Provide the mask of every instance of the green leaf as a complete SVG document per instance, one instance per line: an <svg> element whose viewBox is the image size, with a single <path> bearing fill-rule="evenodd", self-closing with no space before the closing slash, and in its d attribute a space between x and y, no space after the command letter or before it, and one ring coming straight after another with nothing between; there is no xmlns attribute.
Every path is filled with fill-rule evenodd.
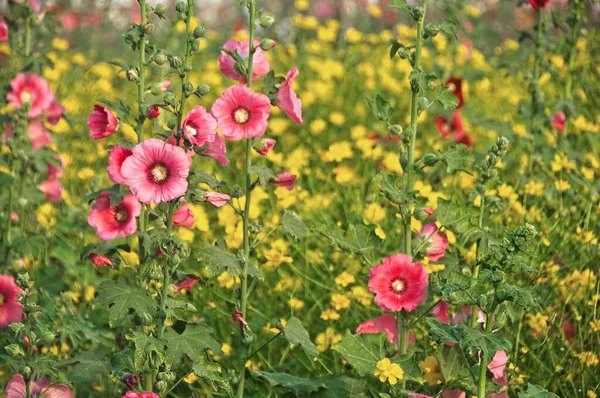
<svg viewBox="0 0 600 398"><path fill-rule="evenodd" d="M297 394L302 394L303 396L320 390L326 388L326 386L323 382L319 381L305 379L284 373L273 373L257 371L250 372L253 377L259 377L264 379L273 387L284 387L293 391Z"/></svg>
<svg viewBox="0 0 600 398"><path fill-rule="evenodd" d="M165 333L165 338L167 342L167 350L166 352L167 360L170 364L175 365L179 363L184 353L195 363L201 361L205 356L205 350L210 349L216 354L222 354L221 346L212 336L213 330L205 324L188 324L184 332L180 334L172 328L167 329Z"/></svg>
<svg viewBox="0 0 600 398"><path fill-rule="evenodd" d="M83 381L87 382L97 380L101 377L109 374L111 370L111 365L105 358L110 350L105 347L94 350L80 353L73 358L58 363L57 366L61 366L75 364L70 373L72 381Z"/></svg>
<svg viewBox="0 0 600 398"><path fill-rule="evenodd" d="M310 339L309 334L302 324L302 323L299 319L295 317L291 317L288 321L286 325L283 329L283 333L285 337L291 345L300 345L307 354L311 357L317 357L319 353L318 352L315 346Z"/></svg>
<svg viewBox="0 0 600 398"><path fill-rule="evenodd" d="M212 277L219 275L226 270L232 277L239 276L242 272L242 266L239 258L235 255L229 252L223 247L219 245L214 246L206 245L200 249L200 256L205 262L208 275Z"/></svg>
<svg viewBox="0 0 600 398"><path fill-rule="evenodd" d="M414 381L419 383L423 383L423 374L418 364L411 355L407 355L403 356L395 356L391 358L391 362L399 364L403 371L403 379L406 380Z"/></svg>
<svg viewBox="0 0 600 398"><path fill-rule="evenodd" d="M465 349L481 349L484 360L489 363L497 351L505 350L508 351L511 347L511 343L505 335L499 332L496 333L492 332L486 332L476 329L472 329L465 325L460 325L459 327L461 331L462 337L460 341L460 346Z"/></svg>
<svg viewBox="0 0 600 398"><path fill-rule="evenodd" d="M368 252L381 243L381 239L375 234L375 226L368 226L361 223L351 224L346 232L336 226L326 225L318 225L315 229L318 233L325 237L334 245L345 251L355 254Z"/></svg>
<svg viewBox="0 0 600 398"><path fill-rule="evenodd" d="M263 79L262 87L262 91L271 94L276 94L279 90L278 86L285 81L285 78L281 76L276 76L274 71L272 69Z"/></svg>
<svg viewBox="0 0 600 398"><path fill-rule="evenodd" d="M408 5L406 0L393 0L388 3L387 8L392 9L396 9L401 10L408 11L411 9Z"/></svg>
<svg viewBox="0 0 600 398"><path fill-rule="evenodd" d="M436 26L439 28L439 31L449 38L455 41L458 41L458 37L456 33L456 30L459 24L455 21L446 19L441 23Z"/></svg>
<svg viewBox="0 0 600 398"><path fill-rule="evenodd" d="M377 119L381 121L388 122L392 115L394 111L394 109L388 101L379 94L377 94L374 101L367 97L367 104L369 108L373 114Z"/></svg>
<svg viewBox="0 0 600 398"><path fill-rule="evenodd" d="M323 381L327 388L326 390L317 393L316 397L323 398L337 398L341 397L350 398L362 398L366 388L365 381L342 376L343 377L331 377L324 380Z"/></svg>
<svg viewBox="0 0 600 398"><path fill-rule="evenodd" d="M438 343L459 343L462 335L461 330L454 326L448 325L434 318L427 318L427 322L430 326L429 335L432 339Z"/></svg>
<svg viewBox="0 0 600 398"><path fill-rule="evenodd" d="M227 380L221 376L222 369L220 365L209 361L202 357L195 363L192 369L195 375L199 377L210 384L212 388L216 390L220 389L230 393L232 392L231 386Z"/></svg>
<svg viewBox="0 0 600 398"><path fill-rule="evenodd" d="M435 87L435 82L438 78L435 73L426 73L414 70L410 73L409 77L413 91L420 92L422 93Z"/></svg>
<svg viewBox="0 0 600 398"><path fill-rule="evenodd" d="M15 178L14 177L12 174L8 174L3 172L0 172L0 186L11 186Z"/></svg>
<svg viewBox="0 0 600 398"><path fill-rule="evenodd" d="M287 210L283 210L281 216L281 222L284 233L292 236L297 239L302 239L306 238L309 234L309 229L305 223L295 212Z"/></svg>
<svg viewBox="0 0 600 398"><path fill-rule="evenodd" d="M136 371L141 371L151 369L152 365L149 361L152 354L156 354L157 358L163 363L166 357L165 348L166 340L160 340L150 335L150 336L140 332L136 332L131 335L127 335L126 338L134 343L135 350L134 353L134 367Z"/></svg>
<svg viewBox="0 0 600 398"><path fill-rule="evenodd" d="M197 171L190 176L190 185L196 185L202 183L208 185L211 189L215 190L225 185L225 183L217 180L216 176L205 172Z"/></svg>
<svg viewBox="0 0 600 398"><path fill-rule="evenodd" d="M472 175L472 171L468 164L471 163L475 160L473 153L465 144L459 144L449 148L444 152L438 151L438 159L445 164L447 173L453 173L456 171L461 171L466 173Z"/></svg>
<svg viewBox="0 0 600 398"><path fill-rule="evenodd" d="M501 303L505 301L510 301L514 305L522 308L523 309L539 310L540 307L538 302L529 289L519 287L519 286L508 284L502 284L495 292L497 302Z"/></svg>
<svg viewBox="0 0 600 398"><path fill-rule="evenodd" d="M453 200L446 200L438 197L438 206L434 214L442 225L455 231L461 233L465 232L472 226L471 219L476 216L476 209L469 205L459 204Z"/></svg>
<svg viewBox="0 0 600 398"><path fill-rule="evenodd" d="M473 383L474 378L470 368L467 365L457 347L442 346L438 351L436 357L440 366L441 372L446 384L456 387L458 387L466 391L472 391L475 387Z"/></svg>
<svg viewBox="0 0 600 398"><path fill-rule="evenodd" d="M417 191L407 192L398 188L396 182L399 178L390 174L386 173L380 173L375 177L374 182L381 184L381 191L385 196L389 200L394 203L398 205L405 205L411 203L417 202Z"/></svg>
<svg viewBox="0 0 600 398"><path fill-rule="evenodd" d="M104 281L98 289L98 293L97 302L101 305L109 306L110 322L122 319L128 314L131 309L135 310L139 316L152 313L156 306L154 300L148 295L146 291L138 287L129 285L122 281Z"/></svg>
<svg viewBox="0 0 600 398"><path fill-rule="evenodd" d="M267 187L270 184L271 180L278 181L279 179L275 171L269 168L262 167L254 165L250 167L250 175L257 176L260 183L263 188Z"/></svg>
<svg viewBox="0 0 600 398"><path fill-rule="evenodd" d="M454 110L459 104L459 100L457 96L446 86L440 86L437 91L437 95L434 101L439 103L445 110Z"/></svg>
<svg viewBox="0 0 600 398"><path fill-rule="evenodd" d="M519 398L559 398L559 396L553 393L546 390L542 387L538 385L534 385L528 382L528 387L526 392L519 392L518 395Z"/></svg>
<svg viewBox="0 0 600 398"><path fill-rule="evenodd" d="M343 339L331 348L340 353L354 368L360 376L371 375L375 372L377 362L385 357L385 350L386 338L384 334L373 335L369 334L353 335L348 330Z"/></svg>

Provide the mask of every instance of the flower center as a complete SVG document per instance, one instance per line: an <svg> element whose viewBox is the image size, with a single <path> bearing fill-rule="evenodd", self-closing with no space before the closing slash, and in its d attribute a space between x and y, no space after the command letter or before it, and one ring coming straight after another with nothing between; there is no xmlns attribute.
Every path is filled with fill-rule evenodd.
<svg viewBox="0 0 600 398"><path fill-rule="evenodd" d="M403 291L404 287L404 283L402 280L398 279L397 279L393 281L392 286L393 289L395 293L399 293Z"/></svg>
<svg viewBox="0 0 600 398"><path fill-rule="evenodd" d="M185 127L186 133L191 136L196 136L197 132L197 130L189 125Z"/></svg>
<svg viewBox="0 0 600 398"><path fill-rule="evenodd" d="M159 183L164 181L167 179L168 173L167 169L164 165L160 164L156 164L153 168L151 172L154 182Z"/></svg>
<svg viewBox="0 0 600 398"><path fill-rule="evenodd" d="M129 217L128 212L123 209L121 209L117 211L115 215L115 220L120 223L125 222Z"/></svg>
<svg viewBox="0 0 600 398"><path fill-rule="evenodd" d="M249 113L246 109L242 108L240 108L235 111L234 116L235 121L239 124L243 124L247 122L249 119Z"/></svg>
<svg viewBox="0 0 600 398"><path fill-rule="evenodd" d="M21 93L20 98L22 103L31 103L31 101L32 97L30 93L26 91L25 91Z"/></svg>
<svg viewBox="0 0 600 398"><path fill-rule="evenodd" d="M454 83L450 83L448 86L448 87L451 92L455 92L457 88L457 87Z"/></svg>

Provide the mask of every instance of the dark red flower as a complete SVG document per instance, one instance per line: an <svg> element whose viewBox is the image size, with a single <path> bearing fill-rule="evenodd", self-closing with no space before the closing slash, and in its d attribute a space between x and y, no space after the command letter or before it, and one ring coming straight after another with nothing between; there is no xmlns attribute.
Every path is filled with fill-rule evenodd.
<svg viewBox="0 0 600 398"><path fill-rule="evenodd" d="M459 102L457 109L461 108L464 104L464 98L462 90L462 79L455 77L450 77L446 82L445 84L454 95L458 98Z"/></svg>
<svg viewBox="0 0 600 398"><path fill-rule="evenodd" d="M191 277L188 277L178 282L174 285L174 291L179 292L184 289L187 290L191 289L195 284L199 282L199 279Z"/></svg>
<svg viewBox="0 0 600 398"><path fill-rule="evenodd" d="M436 125L439 132L442 137L447 138L453 139L458 143L464 144L468 146L472 146L472 140L464 130L461 116L459 112L453 112L452 119L449 123L445 116L440 115L436 119Z"/></svg>
<svg viewBox="0 0 600 398"><path fill-rule="evenodd" d="M549 2L549 0L529 0L529 2L532 6L535 9L544 8Z"/></svg>

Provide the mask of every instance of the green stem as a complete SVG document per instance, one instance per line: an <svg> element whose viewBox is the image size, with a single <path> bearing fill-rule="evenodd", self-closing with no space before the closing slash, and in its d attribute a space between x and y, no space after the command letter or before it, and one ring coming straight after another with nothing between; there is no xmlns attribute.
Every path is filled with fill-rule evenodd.
<svg viewBox="0 0 600 398"><path fill-rule="evenodd" d="M406 313L403 311L398 311L396 315L397 327L397 341L398 347L397 345L399 355L406 355L408 351L408 338L409 330L408 325L406 321Z"/></svg>
<svg viewBox="0 0 600 398"><path fill-rule="evenodd" d="M532 120L539 112L539 84L540 64L543 57L543 52L544 48L543 44L544 24L543 15L543 8L537 8L537 35L535 44L536 48L531 86L532 102Z"/></svg>
<svg viewBox="0 0 600 398"><path fill-rule="evenodd" d="M248 302L248 270L250 258L249 226L250 218L251 196L252 183L250 174L252 149L252 138L246 138L245 165L245 206L243 216L243 236L244 258L243 270L241 282L241 310L243 318L246 319ZM255 0L248 0L249 22L249 52L247 68L247 86L252 88L253 59L255 50L254 45L255 22L256 16ZM239 380L237 392L237 397L242 398L244 394L245 376L246 370L245 366L246 358L245 352L241 357ZM242 340L245 337L241 336Z"/></svg>
<svg viewBox="0 0 600 398"><path fill-rule="evenodd" d="M482 352L480 367L480 372L478 386L478 398L486 398L486 391L487 369L487 362L484 357ZM486 332L491 332L493 328L493 312L490 316L486 314Z"/></svg>
<svg viewBox="0 0 600 398"><path fill-rule="evenodd" d="M573 73L575 57L577 50L577 44L579 36L580 30L579 25L580 27L581 14L579 8L579 2L575 2L575 7L578 7L574 10L575 14L575 21L571 34L570 50L568 58L567 71L567 75L565 85L565 99L570 100L572 97ZM570 124L569 119L567 119L565 125L563 133L566 136Z"/></svg>
<svg viewBox="0 0 600 398"><path fill-rule="evenodd" d="M137 85L138 83L138 96L137 100L138 104L138 116L136 128L138 143L141 143L144 139L144 122L146 117L145 102L145 71L146 63L145 59L146 43L144 28L147 22L146 5L146 0L138 0L140 7L140 9L142 32L140 36L139 53L139 75ZM139 231L143 234L146 230L147 226L145 214L146 210L144 206L142 206L141 213L139 218L140 222ZM141 266L145 261L145 255L142 235L138 239L138 254Z"/></svg>
<svg viewBox="0 0 600 398"><path fill-rule="evenodd" d="M193 15L194 6L195 4L194 0L187 0L186 27L186 50L184 58L183 67L183 71L181 75L182 83L182 87L180 104L177 123L178 128L182 128L181 127L186 101L188 96L185 90L185 86L188 81L188 72L185 66L189 64L192 51L192 38L190 38L191 19Z"/></svg>
<svg viewBox="0 0 600 398"><path fill-rule="evenodd" d="M418 87L413 87L411 94L410 121L411 134L408 153L407 176L407 182L405 188L406 193L412 191L414 187L414 175L413 168L415 157L415 150L417 134L418 120L418 109L417 105L418 97ZM427 4L427 0L423 0L422 6L423 14L417 23L416 44L414 56L414 61L413 70L419 72L421 65L421 52L423 44L423 28ZM404 221L404 252L410 256L412 251L412 232L411 228L412 220L412 207Z"/></svg>
<svg viewBox="0 0 600 398"><path fill-rule="evenodd" d="M470 285L473 286L476 284L479 277L480 269L479 261L481 254L483 237L478 240L476 244L476 263L472 277ZM485 210L485 195L480 195L480 209L478 221L478 226L480 230L483 228L483 222ZM478 307L475 303L472 307L472 310L470 322L470 325L473 329L477 324L477 311Z"/></svg>
<svg viewBox="0 0 600 398"><path fill-rule="evenodd" d="M31 397L30 386L30 380L27 380L25 384L26 384L26 398L30 398Z"/></svg>
<svg viewBox="0 0 600 398"><path fill-rule="evenodd" d="M8 211L6 221L6 237L5 241L7 245L7 253L9 252L8 247L10 247L11 241L12 220L12 216L14 204L14 187L11 183L8 194L9 195L8 202ZM14 156L11 148L11 152L9 158L9 168L12 174L14 163Z"/></svg>
<svg viewBox="0 0 600 398"><path fill-rule="evenodd" d="M162 292L161 296L160 305L160 313L164 315L166 308L166 302L168 297L171 274L171 270L169 264L165 264L164 269ZM171 237L172 234L173 218L175 207L175 205L172 201L169 205L167 216L167 236ZM165 323L163 318L162 325L159 325L158 330L158 338L162 339L165 329ZM166 252L165 257L170 256Z"/></svg>
<svg viewBox="0 0 600 398"><path fill-rule="evenodd" d="M27 58L31 53L31 37L32 29L31 25L32 19L32 15L28 15L25 20L24 50L24 54ZM26 5L29 7L30 0L26 0ZM33 11L30 7L29 11L33 13Z"/></svg>

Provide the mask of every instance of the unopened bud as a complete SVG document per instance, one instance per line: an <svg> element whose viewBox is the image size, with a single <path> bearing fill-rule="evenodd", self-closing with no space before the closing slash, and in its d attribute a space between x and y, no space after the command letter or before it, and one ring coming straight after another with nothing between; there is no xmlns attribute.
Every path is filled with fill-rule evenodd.
<svg viewBox="0 0 600 398"><path fill-rule="evenodd" d="M127 79L130 81L134 81L134 82L138 80L139 76L136 70L130 69L132 70L127 71Z"/></svg>
<svg viewBox="0 0 600 398"><path fill-rule="evenodd" d="M197 87L196 92L201 96L203 96L209 93L211 89L211 86L205 83L200 83Z"/></svg>
<svg viewBox="0 0 600 398"><path fill-rule="evenodd" d="M176 68L180 67L183 63L182 59L180 57L176 56L171 56L169 59L170 66L174 68Z"/></svg>
<svg viewBox="0 0 600 398"><path fill-rule="evenodd" d="M275 21L273 17L269 15L263 15L260 19L259 24L260 22L261 27L262 27L265 29L269 28L274 22Z"/></svg>
<svg viewBox="0 0 600 398"><path fill-rule="evenodd" d="M158 53L154 58L154 62L158 65L161 66L165 64L166 63L168 59L166 55L162 53Z"/></svg>
<svg viewBox="0 0 600 398"><path fill-rule="evenodd" d="M435 165L438 161L438 159L436 155L431 153L427 153L429 154L424 155L423 160L423 164L426 166L431 166Z"/></svg>
<svg viewBox="0 0 600 398"><path fill-rule="evenodd" d="M272 49L276 44L276 41L271 39L266 38L262 38L260 42L260 48L264 51L268 51Z"/></svg>
<svg viewBox="0 0 600 398"><path fill-rule="evenodd" d="M399 137L402 134L403 130L402 126L398 125L391 125L389 129L390 133L394 135Z"/></svg>
<svg viewBox="0 0 600 398"><path fill-rule="evenodd" d="M167 7L163 4L159 4L154 8L154 12L158 17L162 18L164 15L167 9Z"/></svg>
<svg viewBox="0 0 600 398"><path fill-rule="evenodd" d="M193 32L193 37L196 38L200 38L204 37L205 33L205 29L204 26L199 26L195 28Z"/></svg>
<svg viewBox="0 0 600 398"><path fill-rule="evenodd" d="M176 121L172 119L167 122L167 128L168 126L169 130L171 130L175 129L177 125L176 126Z"/></svg>
<svg viewBox="0 0 600 398"><path fill-rule="evenodd" d="M187 11L187 4L183 1L179 1L176 5L177 6L175 8L177 12L183 13Z"/></svg>
<svg viewBox="0 0 600 398"><path fill-rule="evenodd" d="M151 34L154 28L154 24L148 22L148 23L145 24L143 28L145 34Z"/></svg>
<svg viewBox="0 0 600 398"><path fill-rule="evenodd" d="M5 345L5 349L10 356L14 357L25 356L24 352L20 346L16 344L11 344L6 346Z"/></svg>
<svg viewBox="0 0 600 398"><path fill-rule="evenodd" d="M154 119L160 116L160 110L158 106L151 106L148 110L148 116L150 119Z"/></svg>

